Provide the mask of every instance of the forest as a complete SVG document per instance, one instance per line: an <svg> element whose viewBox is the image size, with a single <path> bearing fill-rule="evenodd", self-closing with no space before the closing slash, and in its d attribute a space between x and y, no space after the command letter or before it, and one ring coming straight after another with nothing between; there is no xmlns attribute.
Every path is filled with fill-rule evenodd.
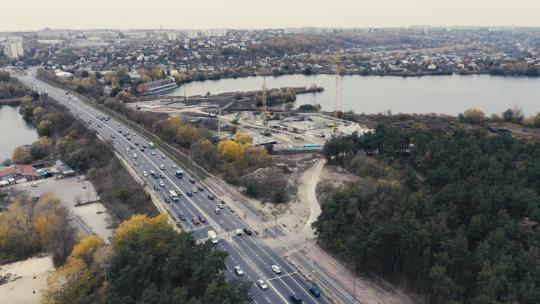
<svg viewBox="0 0 540 304"><path fill-rule="evenodd" d="M116 231L114 239L111 244L106 244L94 236L85 237L75 246L65 265L57 269L49 279L43 302L47 304L126 303L154 304L182 303L229 304L245 302L250 284L237 281L226 281L222 272L225 268L226 253L212 249L211 243L197 244L191 234L175 232L167 223L166 216L162 215L152 218L146 216L138 215L122 223Z"/></svg>
<svg viewBox="0 0 540 304"><path fill-rule="evenodd" d="M540 232L537 225L540 220L540 143L513 138L509 135L489 135L477 129L458 129L449 133L438 130L403 130L379 125L373 132L360 136L355 135L333 139L325 145L323 153L329 163L345 167L359 176L359 181L346 184L324 195L321 215L314 224L321 245L352 265L356 271L375 275L405 286L424 297L426 303L470 303L479 304L516 303L527 304L540 303Z"/></svg>

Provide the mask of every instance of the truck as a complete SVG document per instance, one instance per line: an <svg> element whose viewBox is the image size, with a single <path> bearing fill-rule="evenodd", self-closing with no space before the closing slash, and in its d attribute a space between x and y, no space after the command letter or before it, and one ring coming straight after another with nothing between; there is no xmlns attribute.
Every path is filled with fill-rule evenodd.
<svg viewBox="0 0 540 304"><path fill-rule="evenodd" d="M155 149L155 144L152 142L148 142L148 148L153 149Z"/></svg>
<svg viewBox="0 0 540 304"><path fill-rule="evenodd" d="M207 233L209 241L210 239L212 243L213 244L217 244L218 242L218 240L216 232L212 230L209 230Z"/></svg>
<svg viewBox="0 0 540 304"><path fill-rule="evenodd" d="M178 194L173 190L169 190L169 194L172 200L174 201L178 201Z"/></svg>
<svg viewBox="0 0 540 304"><path fill-rule="evenodd" d="M182 178L184 174L185 173L181 170L176 170L175 172L175 176L178 178Z"/></svg>

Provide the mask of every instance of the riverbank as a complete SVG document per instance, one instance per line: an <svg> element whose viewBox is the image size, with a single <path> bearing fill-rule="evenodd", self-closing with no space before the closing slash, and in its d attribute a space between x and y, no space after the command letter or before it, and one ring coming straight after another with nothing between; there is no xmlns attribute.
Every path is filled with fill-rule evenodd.
<svg viewBox="0 0 540 304"><path fill-rule="evenodd" d="M0 106L6 105L7 106L16 106L20 105L21 101L21 98L3 98L5 99L0 99Z"/></svg>

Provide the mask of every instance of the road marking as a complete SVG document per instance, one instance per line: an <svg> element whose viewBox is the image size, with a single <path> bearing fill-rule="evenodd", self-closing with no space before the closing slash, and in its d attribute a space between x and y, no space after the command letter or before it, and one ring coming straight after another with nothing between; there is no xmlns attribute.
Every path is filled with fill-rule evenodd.
<svg viewBox="0 0 540 304"><path fill-rule="evenodd" d="M289 276L293 275L297 273L295 270L294 272L282 275L275 277L269 278L271 279L267 279L265 280L269 281L282 278L282 277Z"/></svg>

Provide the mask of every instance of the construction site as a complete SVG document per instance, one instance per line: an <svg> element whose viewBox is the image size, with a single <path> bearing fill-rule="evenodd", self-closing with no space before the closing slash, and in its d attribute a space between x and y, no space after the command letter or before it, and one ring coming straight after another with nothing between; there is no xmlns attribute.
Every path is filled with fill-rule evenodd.
<svg viewBox="0 0 540 304"><path fill-rule="evenodd" d="M290 102L271 103L267 102L270 94L273 100L280 92L293 92L293 94L312 93L322 90L322 88L284 88L267 90L265 78L261 84L261 90L254 92L230 92L217 95L197 96L190 96L184 91L184 96L156 96L128 104L133 109L180 116L185 120L197 125L203 125L214 133L215 141L230 139L234 134L236 130L250 135L254 145L265 145L272 154L312 153L321 151L325 141L337 136L346 136L354 133L363 134L370 129L355 122L348 121L338 118L340 110L341 76L341 58L339 53L336 57L336 94L334 102L334 111L329 113L321 112L318 106L313 104L314 111L303 111L293 108Z"/></svg>

